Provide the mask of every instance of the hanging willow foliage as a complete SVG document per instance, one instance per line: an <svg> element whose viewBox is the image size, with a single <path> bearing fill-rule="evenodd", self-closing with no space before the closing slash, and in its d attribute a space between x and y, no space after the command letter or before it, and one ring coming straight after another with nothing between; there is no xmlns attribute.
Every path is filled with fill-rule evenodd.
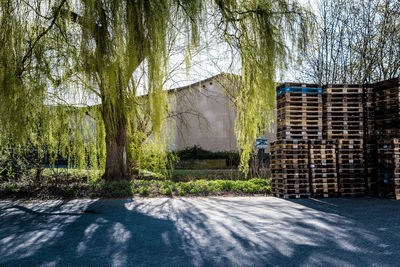
<svg viewBox="0 0 400 267"><path fill-rule="evenodd" d="M222 15L222 25L225 25L222 34L230 45L240 51L241 71L235 100L237 116L235 126L238 147L241 151L240 169L247 172L251 153L254 149L255 139L263 135L266 128L270 128L275 116L275 91L277 71L285 69L291 55L289 49L304 50L312 34L313 27L311 18L312 14L302 7L295 1L275 1L262 0L258 1L219 1Z"/></svg>
<svg viewBox="0 0 400 267"><path fill-rule="evenodd" d="M273 119L275 78L277 69L282 69L289 58L288 45L304 48L310 29L309 13L292 0L213 0L135 0L118 1L92 0L32 0L28 1L2 0L0 6L0 113L2 145L8 143L43 148L55 157L61 155L68 157L75 166L83 166L89 164L94 167L105 164L104 180L128 179L129 175L129 165L126 160L134 161L140 158L134 155L140 146L148 143L151 151L155 147L164 150L168 141L165 129L168 107L167 95L163 87L168 71L168 48L183 28L186 41L185 56L190 63L191 51L199 45L201 37L200 30L208 22L208 14L213 13L217 19L216 25L221 37L240 55L241 73L240 82L235 90L237 115L236 126L238 146L242 153L241 168L245 171L255 139ZM146 66L145 101L139 97L138 82L135 75L142 66Z"/></svg>

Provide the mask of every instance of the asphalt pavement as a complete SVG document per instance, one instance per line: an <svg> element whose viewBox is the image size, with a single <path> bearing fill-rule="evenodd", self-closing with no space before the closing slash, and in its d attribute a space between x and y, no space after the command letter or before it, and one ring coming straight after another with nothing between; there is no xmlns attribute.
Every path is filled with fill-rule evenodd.
<svg viewBox="0 0 400 267"><path fill-rule="evenodd" d="M227 197L223 198L161 198L106 200L43 201L30 202L0 201L0 266L204 266L390 266L400 266L400 201L370 198L355 198L307 199L285 200L272 197Z"/></svg>

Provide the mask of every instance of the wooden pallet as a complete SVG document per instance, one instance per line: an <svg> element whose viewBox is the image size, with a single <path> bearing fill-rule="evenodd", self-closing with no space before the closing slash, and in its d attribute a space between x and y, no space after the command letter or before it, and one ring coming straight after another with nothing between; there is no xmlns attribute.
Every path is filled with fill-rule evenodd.
<svg viewBox="0 0 400 267"><path fill-rule="evenodd" d="M359 165L349 164L345 165L341 164L340 166L339 164L337 170L339 177L360 177L358 176L364 177L365 173L365 165L361 164Z"/></svg>
<svg viewBox="0 0 400 267"><path fill-rule="evenodd" d="M296 83L286 82L281 84L276 87L276 90L279 90L286 87L290 87L305 88L322 88L321 85L317 84L305 83Z"/></svg>
<svg viewBox="0 0 400 267"><path fill-rule="evenodd" d="M400 149L400 138L392 138L388 139L379 139L377 142L378 146L382 148L396 148Z"/></svg>
<svg viewBox="0 0 400 267"><path fill-rule="evenodd" d="M363 145L363 139L355 140L340 139L339 141L338 139L338 148L353 148L357 145ZM350 147L348 146L354 146Z"/></svg>
<svg viewBox="0 0 400 267"><path fill-rule="evenodd" d="M312 178L312 185L317 184L336 184L337 186L338 182L336 177L331 177L333 178Z"/></svg>
<svg viewBox="0 0 400 267"><path fill-rule="evenodd" d="M340 168L346 168L343 166L359 166L363 167L364 165L364 161L362 157L361 158L357 155L352 154L351 157L352 158L338 159L337 161L338 165L342 167Z"/></svg>
<svg viewBox="0 0 400 267"><path fill-rule="evenodd" d="M328 183L324 182L322 183L313 183L311 186L313 191L314 190L323 190L327 192L330 188L332 191L332 189L337 191L338 189L338 184L336 183Z"/></svg>
<svg viewBox="0 0 400 267"><path fill-rule="evenodd" d="M334 127L330 127L325 130L325 131L327 135L333 135L331 136L340 135L357 136L361 136L362 139L363 130L358 127L356 128L358 129L352 129L348 127L345 127L348 129L331 129ZM348 139L346 138L336 138L339 139Z"/></svg>
<svg viewBox="0 0 400 267"><path fill-rule="evenodd" d="M347 115L348 115L348 113L362 114L363 112L363 108L362 106L358 106L354 107L346 105L347 106L341 105L343 106L327 106L325 110L327 117L332 116L332 114L337 113L342 116ZM359 117L362 118L362 116Z"/></svg>
<svg viewBox="0 0 400 267"><path fill-rule="evenodd" d="M272 158L270 159L280 160L280 159L284 160L289 159L307 159L309 154L308 151L304 151L298 150L300 151L295 151L287 149L276 149L278 150L274 150L270 157Z"/></svg>
<svg viewBox="0 0 400 267"><path fill-rule="evenodd" d="M400 86L400 82L399 78L393 78L393 79L382 81L375 83L373 89L374 87L374 91L385 90L383 89L389 88L396 87Z"/></svg>
<svg viewBox="0 0 400 267"><path fill-rule="evenodd" d="M322 179L335 179L337 183L337 173L335 172L328 172L326 173L310 173L310 178L312 181L313 184L314 182L314 181Z"/></svg>
<svg viewBox="0 0 400 267"><path fill-rule="evenodd" d="M361 139L359 138L363 137L363 132L356 134L333 134L325 132L324 131L324 135L322 135L326 138L333 139Z"/></svg>
<svg viewBox="0 0 400 267"><path fill-rule="evenodd" d="M322 101L322 97L320 93L310 93L292 92L286 92L277 96L277 101L283 101L286 99L296 101L300 98L304 100L303 102L309 102L318 101Z"/></svg>
<svg viewBox="0 0 400 267"><path fill-rule="evenodd" d="M296 149L304 149L308 150L308 141L295 139L279 139L272 142L271 143L271 149L277 148L278 147L282 147Z"/></svg>
<svg viewBox="0 0 400 267"><path fill-rule="evenodd" d="M315 135L307 134L308 135L296 134L287 133L285 134L280 134L276 136L279 138L293 138L306 140L315 139L323 139L322 134Z"/></svg>
<svg viewBox="0 0 400 267"><path fill-rule="evenodd" d="M321 95L312 95L308 94L304 95L296 95L286 94L281 96L281 97L277 99L277 108L287 107L294 106L318 107L322 108L322 104L323 100Z"/></svg>
<svg viewBox="0 0 400 267"><path fill-rule="evenodd" d="M324 95L325 94L363 94L363 86L360 84L329 84L327 85L322 87Z"/></svg>
<svg viewBox="0 0 400 267"><path fill-rule="evenodd" d="M361 127L362 130L364 126L364 122L359 120L354 120L350 121L346 120L345 121L337 120L328 120L325 125L329 128L330 127Z"/></svg>

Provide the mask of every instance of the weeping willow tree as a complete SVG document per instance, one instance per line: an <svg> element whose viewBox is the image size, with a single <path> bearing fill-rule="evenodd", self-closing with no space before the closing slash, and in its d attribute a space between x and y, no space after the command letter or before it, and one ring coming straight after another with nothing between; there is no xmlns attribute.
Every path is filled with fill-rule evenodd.
<svg viewBox="0 0 400 267"><path fill-rule="evenodd" d="M178 32L185 38L185 61L190 62L192 52L201 42L201 28L212 19L219 35L231 48L232 52L240 55L241 73L235 100L237 112L236 131L241 156L241 169L246 169L255 138L273 119L275 77L278 69L283 69L290 58L290 48L304 48L309 38L311 21L309 13L294 0L209 0L136 0L116 1L94 0L32 0L28 1L2 0L0 8L0 66L1 136L6 140L25 145L29 142L37 146L51 147L55 154L68 149L68 155L87 160L87 150L102 162L101 153L105 154L105 180L119 180L128 179L127 151L130 140L135 140L136 146L148 138L162 140L168 103L163 83L168 71L168 48ZM139 83L135 74L141 68L146 68L147 81L144 92L147 96L145 112L138 116L140 101L138 101ZM69 103L78 95L81 101L90 106L89 96L96 98L99 104L96 108L79 109ZM94 117L97 123L93 132L93 125L85 122L87 116ZM76 113L75 120L71 122L71 112ZM59 108L64 101L69 108Z"/></svg>

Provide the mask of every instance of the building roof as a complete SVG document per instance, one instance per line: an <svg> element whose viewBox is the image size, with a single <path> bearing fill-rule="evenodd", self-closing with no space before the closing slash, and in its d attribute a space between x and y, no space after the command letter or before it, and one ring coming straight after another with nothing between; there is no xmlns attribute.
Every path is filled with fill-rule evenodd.
<svg viewBox="0 0 400 267"><path fill-rule="evenodd" d="M168 90L168 93L173 93L188 89L194 88L195 87L200 86L203 84L224 76L238 76L238 75L222 72L218 74L210 77L206 79L202 80L186 86L175 88Z"/></svg>

